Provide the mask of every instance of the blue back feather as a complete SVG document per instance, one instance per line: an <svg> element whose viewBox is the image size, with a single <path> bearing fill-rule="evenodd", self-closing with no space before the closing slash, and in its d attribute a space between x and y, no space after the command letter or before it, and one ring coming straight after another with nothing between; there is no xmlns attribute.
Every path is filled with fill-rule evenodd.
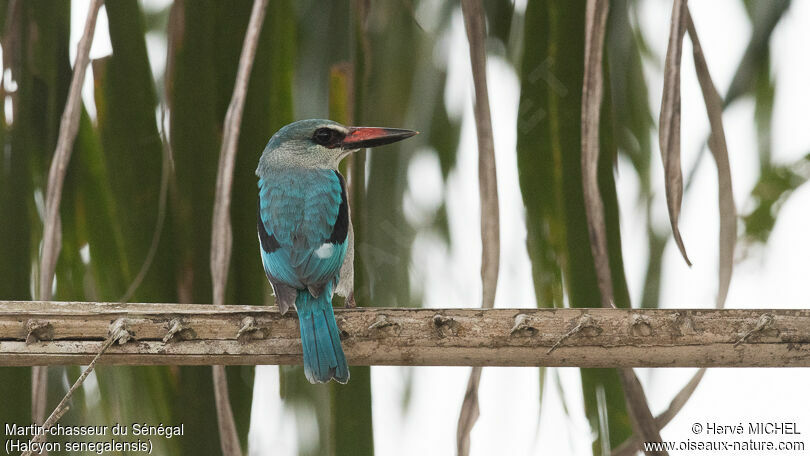
<svg viewBox="0 0 810 456"><path fill-rule="evenodd" d="M259 180L260 216L267 233L275 238L281 247L270 253L262 251L262 257L266 272L278 280L290 286L300 289L312 284L320 284L336 279L345 256L347 242L332 244L334 249L330 256L322 258L315 252L328 242L337 220L342 196L341 182L334 171L322 169L299 169L276 173Z"/></svg>
<svg viewBox="0 0 810 456"><path fill-rule="evenodd" d="M345 257L347 245L345 237L338 243L333 235L339 216L341 204L345 204L345 193L342 182L335 171L326 169L290 169L264 176L259 181L259 212L260 222L268 237L272 237L278 246L270 251L260 248L266 274L275 280L298 290L295 304L299 318L306 376L312 382L326 382L333 378L342 383L348 381L349 373L331 303L333 288L337 283L339 272ZM323 291L318 297L312 296L307 288L312 286L324 286Z"/></svg>

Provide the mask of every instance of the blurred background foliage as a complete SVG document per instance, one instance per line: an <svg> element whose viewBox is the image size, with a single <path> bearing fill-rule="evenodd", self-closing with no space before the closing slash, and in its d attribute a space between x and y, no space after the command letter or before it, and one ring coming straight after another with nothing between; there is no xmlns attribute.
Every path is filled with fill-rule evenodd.
<svg viewBox="0 0 810 456"><path fill-rule="evenodd" d="M54 298L64 300L210 303L209 253L214 186L223 125L252 1L182 0L167 2L116 0L105 4L112 54L92 61L92 95L86 103L66 180L61 210L63 243L57 267ZM413 128L423 133L412 141L370 158L359 152L346 165L356 237L356 296L359 306L421 306L424 291L413 283L411 254L417 233L428 231L447 244L452 243L444 199L415 222L403 212L413 151L434 156L443 180L455 170L462 118L446 104L448 33L460 7L454 1L271 0L252 73L237 154L232 211L234 246L227 300L232 304L273 304L255 247L255 164L265 143L278 128L297 118L330 116L345 122ZM516 150L537 305L541 307L591 307L599 303L582 197L579 150L585 0L531 0L519 9L510 0L485 0L489 53L510 64L521 81ZM44 187L71 76L71 2L43 0L1 0L4 115L0 116L0 299L32 300L41 235ZM617 306L657 307L662 257L670 233L652 220L651 168L655 125L641 63L664 61L648 49L638 27L636 0L612 1L607 31L600 184L605 206ZM219 444L210 369L197 367L100 367L73 401L64 423L122 422L185 423L187 438L158 441L161 454L210 454ZM755 100L761 175L742 218L746 246L766 242L785 199L810 176L810 156L791 165L770 162L770 132L774 87L768 55L771 34L790 1L744 1L752 25L752 37L726 96L726 106L743 97ZM308 385L299 366L281 367L281 397L300 423L315 415L317 426L297 426L299 454L373 454L370 368L353 367L349 386ZM646 213L649 255L641 302L630 303L624 274L613 167L619 154L627 157L639 179L641 204ZM583 392L597 455L623 442L632 432L616 370L581 369ZM30 421L30 368L0 368L0 423ZM228 367L230 395L243 448L247 448L253 386L253 367ZM49 407L61 397L79 368L50 368ZM161 44L166 54L148 55L148 40ZM408 408L408 386L403 393L402 408Z"/></svg>

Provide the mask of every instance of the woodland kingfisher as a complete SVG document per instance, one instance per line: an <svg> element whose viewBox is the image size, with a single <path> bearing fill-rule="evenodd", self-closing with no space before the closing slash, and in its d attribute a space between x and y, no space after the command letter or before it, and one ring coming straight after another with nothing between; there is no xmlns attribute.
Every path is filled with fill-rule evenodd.
<svg viewBox="0 0 810 456"><path fill-rule="evenodd" d="M305 376L312 383L325 383L332 379L345 384L350 377L331 303L333 294L340 278L340 271L346 256L350 225L350 218L345 179L338 171L339 162L351 153L361 149L389 144L416 135L416 130L368 127L347 127L330 120L310 119L295 122L283 127L270 139L261 156L256 171L259 195L257 228L263 267L274 292L279 310L283 315L294 304L299 320Z"/></svg>

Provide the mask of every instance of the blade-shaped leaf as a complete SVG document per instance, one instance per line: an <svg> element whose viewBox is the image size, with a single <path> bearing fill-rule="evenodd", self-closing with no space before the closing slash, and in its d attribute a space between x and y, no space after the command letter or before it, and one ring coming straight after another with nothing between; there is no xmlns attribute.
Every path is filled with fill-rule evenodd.
<svg viewBox="0 0 810 456"><path fill-rule="evenodd" d="M645 441L657 442L662 440L659 432L659 428L649 409L643 389L639 381L632 368L624 368L619 370L627 402L627 407L631 417L634 429L636 435L640 435ZM665 456L669 453L665 450L657 451L645 451L646 455Z"/></svg>
<svg viewBox="0 0 810 456"><path fill-rule="evenodd" d="M581 100L584 66L585 1L530 1L527 6L523 61L521 71L521 96L518 117L518 162L521 191L527 211L528 244L532 266L539 306L550 306L552 302L562 304L562 278L571 307L592 307L601 300L589 244L588 228L585 213L580 156ZM608 447L616 446L633 433L618 373L615 369L581 369L582 383L586 414L597 437L594 446L596 452L609 437ZM612 283L617 306L629 306L623 271L617 206L612 164L616 146L613 142L609 87L606 85L600 125L601 154L598 166L599 191L603 198ZM597 393L600 389L605 392L607 432L600 432Z"/></svg>
<svg viewBox="0 0 810 456"><path fill-rule="evenodd" d="M776 0L767 2L744 2L752 23L751 37L723 101L724 109L742 96L753 93L755 104L754 116L757 129L760 169L760 174L764 176L771 165L771 128L775 92L773 76L771 69L770 48L771 37L775 28L790 7L790 0ZM700 151L688 174L686 185L687 192L693 182L706 151L706 147L701 145Z"/></svg>
<svg viewBox="0 0 810 456"><path fill-rule="evenodd" d="M602 198L599 192L598 175L600 111L602 100L603 85L602 76L602 57L604 45L605 27L608 15L608 2L604 0L588 0L586 10L584 77L582 92L582 108L581 117L582 129L581 158L583 190L591 250L594 260L596 273L600 291L602 307L612 307L613 293L610 267L607 248L606 231Z"/></svg>
<svg viewBox="0 0 810 456"><path fill-rule="evenodd" d="M213 286L213 297L214 305L224 305L233 241L231 215L231 204L237 147L251 73L268 3L268 0L254 0L249 22L240 55L233 91L224 122L222 145L220 151L213 213L210 264ZM236 456L242 453L229 395L225 366L212 366L214 392L221 449L225 456Z"/></svg>
<svg viewBox="0 0 810 456"><path fill-rule="evenodd" d="M724 306L730 282L734 258L734 247L736 242L737 224L736 208L734 204L728 155L722 119L723 101L713 84L688 7L685 12L688 32L692 41L695 66L710 122L711 130L709 145L716 162L718 171L718 192L720 217L718 291L716 307L720 308ZM705 367L696 372L692 378L675 397L667 410L656 418L659 428L665 426L676 415L691 396L705 373ZM638 436L641 430L636 430L636 435L614 451L613 455L629 455L637 451L640 440L651 441L647 435Z"/></svg>
<svg viewBox="0 0 810 456"><path fill-rule="evenodd" d="M567 139L571 131L561 135L554 126L565 127L556 120L560 110L553 109L570 89L561 81L558 68L552 71L552 63L556 63L549 54L549 43L551 39L551 19L549 3L540 1L530 1L527 6L524 31L524 52L521 68L521 91L518 111L517 140L517 155L520 186L526 211L527 237L527 247L532 264L532 272L538 307L563 307L563 274L566 239L565 221L562 215L563 200L562 189L562 156L557 138Z"/></svg>
<svg viewBox="0 0 810 456"><path fill-rule="evenodd" d="M693 52L696 71L703 95L711 129L709 147L717 165L720 224L719 245L719 270L717 308L724 306L730 283L732 273L737 232L737 214L733 196L729 159L722 119L723 102L713 83L691 16L687 8L686 18L689 35L693 44Z"/></svg>
<svg viewBox="0 0 810 456"><path fill-rule="evenodd" d="M171 137L176 169L174 208L178 234L177 254L180 264L180 302L210 302L212 285L209 265L210 225L202 221L211 220L222 123L232 96L239 58L253 2L249 1L227 2L195 2L174 2L170 24L170 59L167 77L171 110ZM256 183L254 172L260 152L272 134L279 128L292 120L292 53L295 46L294 9L289 2L270 2L258 45L245 101L233 174L231 214L233 249L224 301L257 304L271 301L269 289L256 249L255 217ZM229 394L242 447L246 447L253 387L253 367L227 367ZM199 380L204 374L193 368L180 368L181 377L195 383L188 395L212 396L211 382Z"/></svg>
<svg viewBox="0 0 810 456"><path fill-rule="evenodd" d="M327 439L334 454L370 455L374 453L371 386L371 369L367 366L351 366L351 380L347 385L329 384L331 431ZM365 20L369 6L361 2L353 5L354 21L358 53L354 57L353 65L346 65L337 71L330 68L331 80L329 96L329 114L331 119L352 124L363 123L360 119L368 74L365 69L371 60ZM373 305L368 299L370 295L369 276L364 268L367 258L357 246L367 236L365 215L367 196L364 186L365 178L365 152L357 152L345 164L350 195L350 211L352 236L351 253L347 252L347 261L352 261L351 272L341 270L341 281L345 273L349 275L352 298L360 305Z"/></svg>
<svg viewBox="0 0 810 456"><path fill-rule="evenodd" d="M32 171L33 145L41 138L36 135L50 119L46 113L57 108L52 105L39 110L35 109L35 92L38 87L41 91L54 90L49 84L32 85L32 71L52 62L41 54L32 57L29 65L19 65L12 57L22 52L26 47L23 41L29 37L27 30L34 15L23 16L21 9L31 6L17 4L15 10L9 10L9 3L5 3L2 8L5 27L2 38L3 65L20 85L12 100L14 125L6 125L6 116L0 116L0 140L5 152L0 164L0 254L0 274L5 279L0 281L0 296L4 299L31 299L30 289L32 253L32 227L36 219L33 204ZM9 423L23 423L31 420L31 369L22 367L1 367L0 372L0 395L3 399L3 405L0 409L0 420ZM59 56L58 46L53 46L49 53ZM57 29L52 29L43 35L56 35ZM5 99L7 89L4 81L2 93Z"/></svg>
<svg viewBox="0 0 810 456"><path fill-rule="evenodd" d="M642 55L647 47L638 29L638 21L630 22L630 15L634 4L626 0L613 0L611 4L608 21L606 58L611 69L609 81L612 98L616 141L619 148L619 153L629 158L639 179L640 189L640 198L647 214L648 259L640 307L644 308L657 307L660 291L661 266L668 233L659 233L650 216L654 200L654 195L650 181L652 152L651 132L654 126L654 122L649 106L649 95L642 65Z"/></svg>
<svg viewBox="0 0 810 456"><path fill-rule="evenodd" d="M750 40L730 84L724 103L724 107L744 94L754 90L758 73L758 68L763 62L770 63L768 58L770 39L774 29L789 8L792 0L772 0L767 2L746 1L752 21L753 28Z"/></svg>
<svg viewBox="0 0 810 456"><path fill-rule="evenodd" d="M680 118L681 114L680 91L680 72L683 38L686 28L686 0L673 0L673 5L669 39L665 63L664 76L664 84L659 123L659 140L665 175L665 187L668 210L674 238L679 249L686 263L691 266L678 226L683 190L683 183L680 159Z"/></svg>
<svg viewBox="0 0 810 456"><path fill-rule="evenodd" d="M667 409L656 417L655 421L658 429L663 429L680 411L697 387L706 372L706 368L700 368L690 380L672 400ZM631 437L611 452L611 456L633 456L638 453L642 441L639 437L640 433L637 433Z"/></svg>
<svg viewBox="0 0 810 456"><path fill-rule="evenodd" d="M94 234L91 247L91 261L98 261L97 271L117 256L120 262L114 269L123 277L123 284L119 289L100 288L100 293L105 299L116 300L122 297L149 255L159 218L161 179L164 172L164 152L156 121L157 97L146 51L144 18L136 1L128 0L106 4L113 55L93 62L98 128L104 153L88 157L87 166L93 169L93 174L107 179L107 193L112 202L99 198L104 205L109 204L111 213L106 236L117 240L103 239L105 233ZM97 370L101 412L115 422L158 420L165 423L179 421L170 404L176 400L176 385L171 382L172 373L168 368L104 367ZM150 265L132 298L143 302L176 300L176 265L171 251L172 233L163 232ZM158 442L166 452L178 451L186 440L168 441ZM186 427L196 427L195 419L188 419Z"/></svg>
<svg viewBox="0 0 810 456"><path fill-rule="evenodd" d="M598 183L600 113L603 87L602 77L603 73L602 58L605 30L608 13L608 2L603 0L588 0L586 12L586 24L584 76L582 94L582 134L581 153L583 192L591 247L601 299L602 307L614 307L612 281L603 206ZM619 369L621 381L634 429L648 441L660 441L658 429L649 408L642 388L632 369Z"/></svg>

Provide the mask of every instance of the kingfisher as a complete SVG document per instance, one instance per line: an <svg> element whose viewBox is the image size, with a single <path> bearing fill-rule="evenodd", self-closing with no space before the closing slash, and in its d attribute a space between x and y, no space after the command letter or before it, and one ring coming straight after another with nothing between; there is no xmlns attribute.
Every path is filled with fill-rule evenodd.
<svg viewBox="0 0 810 456"><path fill-rule="evenodd" d="M311 119L294 122L281 128L270 140L261 155L257 169L259 199L257 226L261 257L265 273L273 289L280 312L284 314L294 305L298 316L305 374L310 383L326 383L332 379L345 384L349 379L349 372L332 307L332 296L340 279L340 271L346 257L350 230L350 218L345 178L338 171L339 162L351 153L361 149L390 144L412 136L419 132L404 129L369 127L348 127L332 120Z"/></svg>

